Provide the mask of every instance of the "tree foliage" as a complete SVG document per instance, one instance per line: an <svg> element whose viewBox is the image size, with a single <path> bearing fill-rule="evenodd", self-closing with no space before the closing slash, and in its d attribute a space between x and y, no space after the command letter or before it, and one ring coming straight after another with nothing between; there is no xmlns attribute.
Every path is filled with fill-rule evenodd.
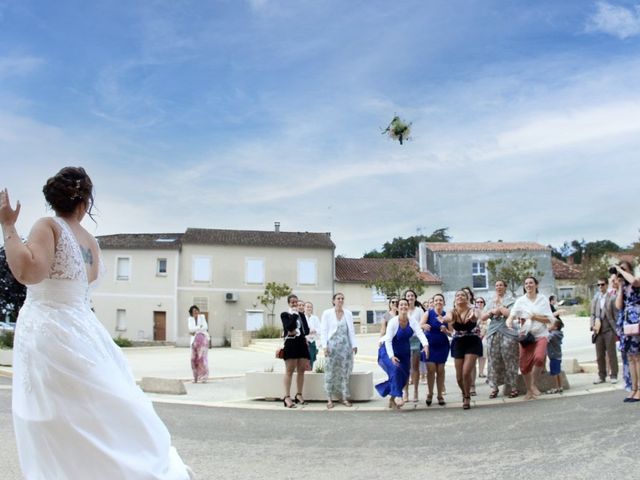
<svg viewBox="0 0 640 480"><path fill-rule="evenodd" d="M19 311L23 304L26 297L26 287L18 282L14 277L9 268L6 258L5 248L0 246L0 313L2 322L8 316L11 321L15 321Z"/></svg>
<svg viewBox="0 0 640 480"><path fill-rule="evenodd" d="M499 280L505 281L509 290L513 296L517 296L517 289L523 285L524 278L531 275L535 276L539 281L544 275L543 271L537 270L537 260L524 253L518 258L510 260L503 259L491 260L487 262L487 266L492 282Z"/></svg>
<svg viewBox="0 0 640 480"><path fill-rule="evenodd" d="M292 291L290 287L285 283L280 284L276 282L268 282L265 287L264 294L257 296L258 301L268 309L269 312L273 317L276 303L281 299L288 296Z"/></svg>
<svg viewBox="0 0 640 480"><path fill-rule="evenodd" d="M366 287L374 287L380 292L386 295L388 298L394 296L400 297L405 290L410 289L414 290L418 296L424 293L424 283L420 276L419 270L416 265L389 262L389 263L382 268L375 280L366 283Z"/></svg>
<svg viewBox="0 0 640 480"><path fill-rule="evenodd" d="M565 261L571 256L576 264L582 264L587 258L599 258L604 254L610 252L617 252L621 250L620 246L614 242L609 240L600 240L588 242L584 240L579 240L565 241L563 245L557 249L552 247L552 255L557 258Z"/></svg>
<svg viewBox="0 0 640 480"><path fill-rule="evenodd" d="M406 238L398 237L389 242L384 243L381 251L374 249L364 254L362 258L415 258L418 250L419 242L448 242L453 238L447 233L448 227L434 230L430 235L417 235Z"/></svg>
<svg viewBox="0 0 640 480"><path fill-rule="evenodd" d="M597 257L585 257L581 265L581 284L584 285L591 294L594 290L594 286L599 278L609 278L608 267L610 266L608 257L604 254Z"/></svg>

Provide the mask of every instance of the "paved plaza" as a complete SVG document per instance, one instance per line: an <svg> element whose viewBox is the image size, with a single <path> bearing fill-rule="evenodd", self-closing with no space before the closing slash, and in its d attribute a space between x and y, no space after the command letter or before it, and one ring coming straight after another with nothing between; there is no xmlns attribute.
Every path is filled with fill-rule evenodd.
<svg viewBox="0 0 640 480"><path fill-rule="evenodd" d="M250 399L245 395L244 372L249 370L282 369L282 362L273 357L275 341L262 341L244 349L210 349L211 380L206 384L190 384L189 350L185 348L159 347L124 349L137 379L146 376L185 379L187 395L150 395L172 434L174 442L186 462L193 466L201 479L305 478L316 479L386 478L390 476L431 479L468 477L485 478L614 478L635 467L635 461L622 453L626 445L637 445L640 414L637 405L621 403L624 395L620 385L592 385L595 374L591 372L567 375L572 387L562 395L543 395L540 401L488 399L489 387L479 380L473 409L462 411L452 365L447 366L447 407L424 406L425 385L420 386L420 403L406 405L402 411L388 411L385 400L374 396L371 401L356 403L351 409L340 405L328 412L322 401L292 410L283 409L281 402ZM4 480L20 479L10 414L10 368L0 370L0 468ZM575 358L590 371L593 367L594 352L589 340L586 319L569 317L566 322L565 358ZM385 378L375 362L377 335L359 335L360 349L355 370L374 372L374 381Z"/></svg>

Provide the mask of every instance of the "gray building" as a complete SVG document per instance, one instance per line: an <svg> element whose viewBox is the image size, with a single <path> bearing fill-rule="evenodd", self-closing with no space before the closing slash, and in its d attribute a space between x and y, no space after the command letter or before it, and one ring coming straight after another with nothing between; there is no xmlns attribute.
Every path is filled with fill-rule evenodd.
<svg viewBox="0 0 640 480"><path fill-rule="evenodd" d="M543 245L533 242L422 242L419 246L419 261L421 270L434 274L442 280L442 289L449 305L456 290L466 286L472 287L476 296L491 297L494 293L493 280L490 276L487 266L489 261L501 259L507 261L520 258L524 255L537 261L537 270L544 274L539 278L541 293L548 295L555 292L555 283L551 260L551 250Z"/></svg>

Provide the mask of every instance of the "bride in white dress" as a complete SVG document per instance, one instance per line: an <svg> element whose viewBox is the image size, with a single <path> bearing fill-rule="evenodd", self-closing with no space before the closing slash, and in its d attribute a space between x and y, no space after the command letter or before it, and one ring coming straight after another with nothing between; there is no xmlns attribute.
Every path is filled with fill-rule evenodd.
<svg viewBox="0 0 640 480"><path fill-rule="evenodd" d="M12 404L14 427L22 471L27 480L55 479L128 480L187 480L193 476L171 444L170 434L155 412L151 403L136 384L124 356L90 308L89 295L91 287L101 273L100 253L96 240L79 224L87 212L90 216L93 199L91 181L83 168L66 167L49 179L43 189L46 198L56 213L55 217L42 218L35 223L27 241L24 245L14 227L20 211L20 202L12 210L7 190L0 192L0 215L8 264L16 279L28 286L26 301L20 312L15 335Z"/></svg>

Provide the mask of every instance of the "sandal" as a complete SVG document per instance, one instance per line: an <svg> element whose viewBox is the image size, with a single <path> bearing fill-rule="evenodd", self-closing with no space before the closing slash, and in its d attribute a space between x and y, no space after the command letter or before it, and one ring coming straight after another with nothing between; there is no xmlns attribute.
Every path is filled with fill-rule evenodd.
<svg viewBox="0 0 640 480"><path fill-rule="evenodd" d="M545 394L554 394L559 393L559 390L557 388L553 388L551 389L546 391Z"/></svg>
<svg viewBox="0 0 640 480"><path fill-rule="evenodd" d="M348 400L344 400L341 402L344 406L348 407L352 407L353 404Z"/></svg>
<svg viewBox="0 0 640 480"><path fill-rule="evenodd" d="M475 387L471 389L470 392L470 396L476 396L477 394L475 388Z"/></svg>
<svg viewBox="0 0 640 480"><path fill-rule="evenodd" d="M499 392L496 388L495 390L492 390L489 396L490 399L494 399L497 398Z"/></svg>
<svg viewBox="0 0 640 480"><path fill-rule="evenodd" d="M517 398L520 394L518 390L514 388L508 396L510 398Z"/></svg>
<svg viewBox="0 0 640 480"><path fill-rule="evenodd" d="M427 406L431 406L432 404L432 399L433 395L432 394L428 394L430 395L427 395L426 402L425 402Z"/></svg>
<svg viewBox="0 0 640 480"><path fill-rule="evenodd" d="M334 404L332 400L329 400L327 403L326 408L328 409L332 409L334 406Z"/></svg>
<svg viewBox="0 0 640 480"><path fill-rule="evenodd" d="M304 399L301 393L297 393L295 396L295 403L297 403L302 405L306 405L307 403Z"/></svg>
<svg viewBox="0 0 640 480"><path fill-rule="evenodd" d="M464 397L463 398L463 404L462 406L464 410L470 409L470 396L466 396Z"/></svg>
<svg viewBox="0 0 640 480"><path fill-rule="evenodd" d="M283 403L285 408L296 408L296 406L294 402L291 398L290 396L286 396L285 398L284 396ZM288 403L287 401L288 399Z"/></svg>
<svg viewBox="0 0 640 480"><path fill-rule="evenodd" d="M443 397L441 396L439 396L437 397L438 403L440 406L444 406L446 403Z"/></svg>

